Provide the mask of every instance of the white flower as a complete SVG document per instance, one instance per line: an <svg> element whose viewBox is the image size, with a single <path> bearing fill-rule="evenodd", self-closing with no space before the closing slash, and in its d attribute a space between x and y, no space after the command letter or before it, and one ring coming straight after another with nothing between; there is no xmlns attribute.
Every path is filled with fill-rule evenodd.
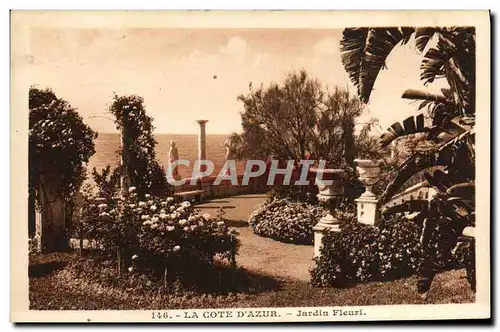
<svg viewBox="0 0 500 332"><path fill-rule="evenodd" d="M103 203L102 203L98 205L98 208L102 208L100 209L105 208L107 207L107 204Z"/></svg>
<svg viewBox="0 0 500 332"><path fill-rule="evenodd" d="M189 222L185 219L180 219L182 220L178 220L180 221L178 222L181 227L187 225L188 223Z"/></svg>
<svg viewBox="0 0 500 332"><path fill-rule="evenodd" d="M142 201L141 201L138 203L139 207L145 207L146 205L146 203Z"/></svg>
<svg viewBox="0 0 500 332"><path fill-rule="evenodd" d="M137 206L134 204L129 204L129 206L128 204L129 208L134 208Z"/></svg>
<svg viewBox="0 0 500 332"><path fill-rule="evenodd" d="M153 204L150 208L151 211L156 211L157 209L158 208L154 205Z"/></svg>
<svg viewBox="0 0 500 332"><path fill-rule="evenodd" d="M164 207L168 206L168 202L167 201L163 201L159 204L163 207Z"/></svg>
<svg viewBox="0 0 500 332"><path fill-rule="evenodd" d="M132 260L136 260L138 257L139 256L135 254L132 256Z"/></svg>
<svg viewBox="0 0 500 332"><path fill-rule="evenodd" d="M176 252L180 250L180 246L178 245L177 245L173 247L173 251Z"/></svg>
<svg viewBox="0 0 500 332"><path fill-rule="evenodd" d="M145 198L149 198L152 196L149 194L145 194Z"/></svg>
<svg viewBox="0 0 500 332"><path fill-rule="evenodd" d="M209 215L211 214L206 213L204 215L203 213L203 218L208 220L208 218L209 220L211 216Z"/></svg>
<svg viewBox="0 0 500 332"><path fill-rule="evenodd" d="M143 222L143 226L153 225L152 224L152 222L148 220L148 221Z"/></svg>
<svg viewBox="0 0 500 332"><path fill-rule="evenodd" d="M158 217L154 217L150 220L154 223L155 223L159 221L159 218Z"/></svg>
<svg viewBox="0 0 500 332"><path fill-rule="evenodd" d="M158 224L152 224L151 227L151 229L156 229L158 226Z"/></svg>
<svg viewBox="0 0 500 332"><path fill-rule="evenodd" d="M160 213L159 216L159 218L164 220L165 218L166 220L167 216L165 213Z"/></svg>
<svg viewBox="0 0 500 332"><path fill-rule="evenodd" d="M170 232L175 230L175 227L173 226L168 226L167 225L166 230Z"/></svg>
<svg viewBox="0 0 500 332"><path fill-rule="evenodd" d="M142 215L141 218L142 220L146 220L149 219L149 215Z"/></svg>
<svg viewBox="0 0 500 332"><path fill-rule="evenodd" d="M184 207L190 207L191 205L189 201L184 201L181 205Z"/></svg>
<svg viewBox="0 0 500 332"><path fill-rule="evenodd" d="M129 267L128 270L131 274L134 270L134 268L133 267Z"/></svg>
<svg viewBox="0 0 500 332"><path fill-rule="evenodd" d="M166 201L169 202L171 202L175 199L172 197L167 197Z"/></svg>
<svg viewBox="0 0 500 332"><path fill-rule="evenodd" d="M135 186L131 186L130 188L129 186L128 192L131 193L135 191L136 189L136 187Z"/></svg>
<svg viewBox="0 0 500 332"><path fill-rule="evenodd" d="M217 225L221 226L225 224L224 221L221 221L217 222Z"/></svg>
<svg viewBox="0 0 500 332"><path fill-rule="evenodd" d="M168 216L172 219L175 219L176 218L176 214L174 213L172 213Z"/></svg>

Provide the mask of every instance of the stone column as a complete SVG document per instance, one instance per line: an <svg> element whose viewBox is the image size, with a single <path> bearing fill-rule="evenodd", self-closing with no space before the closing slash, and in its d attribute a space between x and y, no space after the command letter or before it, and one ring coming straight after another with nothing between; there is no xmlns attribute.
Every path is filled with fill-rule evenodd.
<svg viewBox="0 0 500 332"><path fill-rule="evenodd" d="M207 120L197 120L198 123L200 127L199 126L198 145L198 160L206 160L207 157L206 152L206 128L205 124L209 121ZM202 172L206 170L206 166L205 165L201 165L199 170L198 171Z"/></svg>
<svg viewBox="0 0 500 332"><path fill-rule="evenodd" d="M378 183L379 177L381 161L374 161L366 159L356 159L354 161L358 164L357 170L359 173L359 179L366 188L364 193L359 198L355 200L357 204L357 217L359 222L369 225L375 225L378 218L378 200L375 194L371 191L374 184Z"/></svg>

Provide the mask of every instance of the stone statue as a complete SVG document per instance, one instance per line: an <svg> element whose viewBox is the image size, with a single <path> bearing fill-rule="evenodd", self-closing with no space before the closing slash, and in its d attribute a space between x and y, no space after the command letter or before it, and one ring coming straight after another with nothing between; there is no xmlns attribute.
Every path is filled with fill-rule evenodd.
<svg viewBox="0 0 500 332"><path fill-rule="evenodd" d="M230 136L225 140L223 144L226 148L226 154L225 159L226 161L231 160L233 160L236 156L238 140L238 136L232 136L234 135ZM229 174L229 170L226 170L226 174Z"/></svg>
<svg viewBox="0 0 500 332"><path fill-rule="evenodd" d="M169 160L171 166L173 162L179 159L178 151L175 141L171 140L170 143ZM176 176L178 175L178 171L176 167L172 169L172 176Z"/></svg>
<svg viewBox="0 0 500 332"><path fill-rule="evenodd" d="M225 159L226 161L231 159L233 155L234 149L233 142L233 138L230 136L225 140L223 144L226 148L226 154Z"/></svg>

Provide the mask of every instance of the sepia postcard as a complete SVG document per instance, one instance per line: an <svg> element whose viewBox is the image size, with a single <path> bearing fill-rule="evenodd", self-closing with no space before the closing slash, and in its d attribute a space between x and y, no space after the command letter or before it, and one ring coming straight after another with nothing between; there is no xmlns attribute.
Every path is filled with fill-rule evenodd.
<svg viewBox="0 0 500 332"><path fill-rule="evenodd" d="M491 314L490 274L490 13L486 11L11 11L11 322L143 322L150 323L319 322L412 320L489 319Z"/></svg>

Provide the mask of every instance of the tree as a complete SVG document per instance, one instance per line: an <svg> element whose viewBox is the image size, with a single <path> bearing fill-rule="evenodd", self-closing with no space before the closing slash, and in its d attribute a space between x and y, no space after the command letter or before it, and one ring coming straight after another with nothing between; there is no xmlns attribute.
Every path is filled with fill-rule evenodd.
<svg viewBox="0 0 500 332"><path fill-rule="evenodd" d="M363 111L363 105L358 98L352 95L346 90L337 87L331 92L325 90L317 79L310 78L305 71L288 73L282 84L271 83L268 87L260 86L257 90L250 84L250 90L248 94L239 96L238 100L243 102L244 110L241 114L243 130L242 138L244 143L243 154L249 158L258 158L265 159L271 155L278 159L285 160L301 160L307 157L326 159L332 167L347 164L353 167L353 161L357 152L369 152L358 150L367 148L372 152L376 144L369 144L370 137L369 128L374 120L364 125L358 135L355 130L356 121Z"/></svg>
<svg viewBox="0 0 500 332"><path fill-rule="evenodd" d="M474 189L475 165L474 131L475 113L475 28L461 27L441 28L437 27L419 28L403 28L367 28L345 29L341 43L342 62L350 78L357 88L361 101L368 102L378 73L384 68L386 59L394 47L408 43L413 36L417 49L424 54L421 66L421 78L425 85L433 82L437 79L447 79L450 89L442 89L442 94L431 94L412 89L405 90L403 98L420 101L419 110L427 108L433 123L429 126L425 125L423 114L409 117L401 123L395 122L380 138L380 146L385 147L396 138L423 132L433 144L427 146L426 150L418 151L403 162L394 178L389 184L381 198L381 203L385 202L410 178L416 174L423 171L428 183L441 191L420 213L418 218L424 223L422 238L423 245L428 248L428 256L422 265L419 289L420 293L427 293L434 276L449 260L453 249L460 240L464 230L475 225ZM432 248L431 243L438 243L438 249ZM442 165L445 171L433 168ZM426 172L427 169L435 169L431 172Z"/></svg>
<svg viewBox="0 0 500 332"><path fill-rule="evenodd" d="M43 235L42 246L46 246L50 250L55 250L63 248L66 240L61 230L57 231L52 227L62 221L48 220L56 217L47 199L51 196L60 198L64 205L66 217L72 214L66 210L71 209L74 198L86 176L85 164L95 152L94 141L98 134L84 123L82 118L68 102L56 96L53 90L31 87L29 91L29 192L45 217L44 223L48 226ZM67 226L66 222L62 220L63 226ZM64 218L64 215L56 218Z"/></svg>
<svg viewBox="0 0 500 332"><path fill-rule="evenodd" d="M154 127L152 123L153 119L147 115L143 103L143 98L135 95L125 96L114 95L113 103L109 107L109 112L114 115L116 119L115 123L117 128L122 134L122 151L124 162L122 172L124 172L126 181L125 188L121 189L127 191L129 186L134 186L139 197L143 198L148 193L157 196L164 196L167 194L168 186L164 168L160 165L156 159L155 147L157 143L153 135Z"/></svg>

